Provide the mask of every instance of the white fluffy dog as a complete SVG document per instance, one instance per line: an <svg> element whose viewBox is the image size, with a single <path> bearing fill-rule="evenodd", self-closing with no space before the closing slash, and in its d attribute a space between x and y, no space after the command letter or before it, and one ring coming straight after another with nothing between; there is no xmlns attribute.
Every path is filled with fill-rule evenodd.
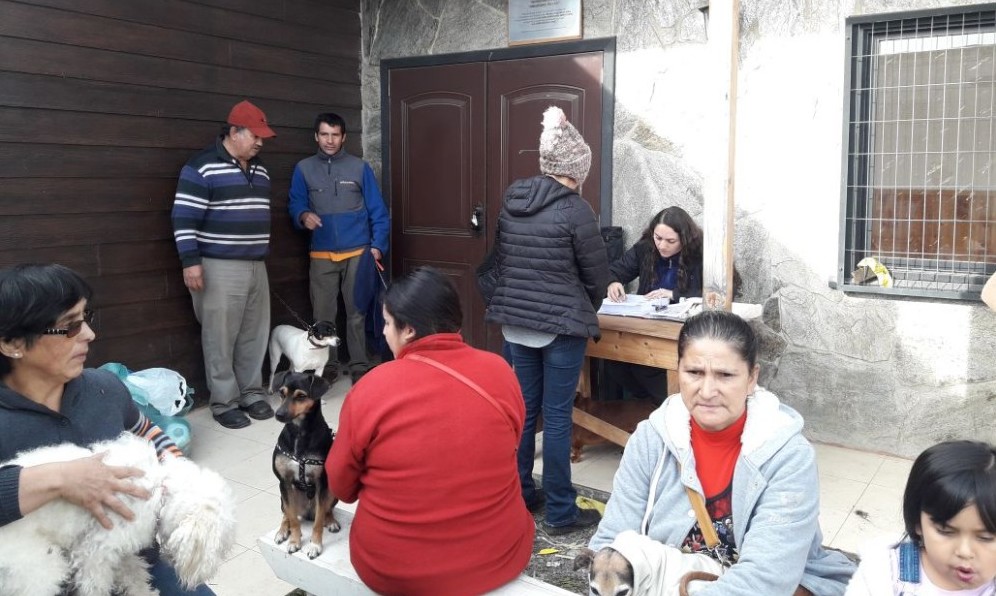
<svg viewBox="0 0 996 596"><path fill-rule="evenodd" d="M0 592L6 596L46 596L60 594L64 582L80 596L106 596L114 591L130 596L159 594L150 585L146 561L137 553L153 544L157 536L164 559L173 565L185 588L190 588L210 578L217 570L234 541L234 497L223 477L188 460L167 454L161 464L150 441L125 432L115 440L95 444L88 448L67 444L40 448L22 453L9 462L24 467L83 458L105 451L104 464L140 468L146 475L131 479L152 494L148 500L118 495L136 517L130 522L109 511L114 527L107 531L86 509L60 499L51 501L23 518L0 528Z"/></svg>
<svg viewBox="0 0 996 596"><path fill-rule="evenodd" d="M318 321L306 330L289 325L279 325L273 329L269 344L269 352L271 371L270 375L269 392L273 392L275 373L282 356L286 356L290 362L290 370L294 372L303 372L311 370L317 375L321 376L329 357L329 348L338 346L340 342L334 324L326 321Z"/></svg>

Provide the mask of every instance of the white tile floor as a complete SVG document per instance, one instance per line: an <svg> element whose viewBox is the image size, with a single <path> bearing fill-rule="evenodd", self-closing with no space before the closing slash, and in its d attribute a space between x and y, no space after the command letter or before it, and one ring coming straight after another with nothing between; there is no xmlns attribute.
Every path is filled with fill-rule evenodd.
<svg viewBox="0 0 996 596"><path fill-rule="evenodd" d="M194 429L189 454L194 460L223 474L232 484L238 503L237 545L210 585L219 596L283 596L295 588L274 576L254 542L258 536L277 527L280 517L279 494L271 468L272 451L282 427L276 420L254 421L250 427L237 430L226 429L214 422L207 408L200 408L187 416ZM855 553L866 540L882 536L897 537L902 529L901 506L902 493L912 461L825 445L816 445L820 473L821 523L825 544ZM585 447L582 462L573 465L574 483L608 492L623 449L607 444ZM344 396L350 387L349 380L339 379L327 396L324 411L327 420L334 429ZM537 461L537 473L542 465Z"/></svg>

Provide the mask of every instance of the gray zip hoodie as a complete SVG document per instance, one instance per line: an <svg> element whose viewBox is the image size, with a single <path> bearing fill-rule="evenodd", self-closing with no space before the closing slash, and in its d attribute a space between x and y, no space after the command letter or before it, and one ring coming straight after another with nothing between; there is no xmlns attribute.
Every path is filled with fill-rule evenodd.
<svg viewBox="0 0 996 596"><path fill-rule="evenodd" d="M790 596L800 583L817 596L841 596L855 566L841 553L824 550L819 522L819 482L813 448L802 435L802 417L771 393L759 387L747 402L747 418L741 441L743 446L733 474L732 503L734 534L740 558L721 578L698 593L702 596ZM610 544L619 532L635 530L665 544L679 546L697 521L684 487L702 493L690 440L690 415L679 394L672 396L638 427L630 439L613 482L613 492L604 517L589 545L594 551Z"/></svg>

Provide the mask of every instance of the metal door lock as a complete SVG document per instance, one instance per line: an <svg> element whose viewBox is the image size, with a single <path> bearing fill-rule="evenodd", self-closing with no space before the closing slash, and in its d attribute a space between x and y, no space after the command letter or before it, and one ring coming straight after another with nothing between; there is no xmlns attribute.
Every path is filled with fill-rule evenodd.
<svg viewBox="0 0 996 596"><path fill-rule="evenodd" d="M480 204L474 207L470 221L470 225L472 230L476 232L481 231L483 227L483 218L484 220L483 206Z"/></svg>

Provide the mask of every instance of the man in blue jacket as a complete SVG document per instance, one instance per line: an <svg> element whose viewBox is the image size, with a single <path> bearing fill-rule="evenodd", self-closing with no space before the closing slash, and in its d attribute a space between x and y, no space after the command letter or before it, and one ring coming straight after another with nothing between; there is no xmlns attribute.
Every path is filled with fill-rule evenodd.
<svg viewBox="0 0 996 596"><path fill-rule="evenodd" d="M387 251L390 228L389 215L370 164L344 151L346 128L344 119L335 113L324 113L317 116L315 122L315 139L318 146L317 153L299 162L294 169L289 196L289 212L294 225L311 231L310 263L310 290L314 319L336 322L338 294L342 292L347 321L346 338L350 358L348 366L354 384L370 367L367 354L365 330L365 312L356 305L357 274L364 260L360 258L368 249L376 261L380 262ZM377 277L360 273L362 277L373 280Z"/></svg>

